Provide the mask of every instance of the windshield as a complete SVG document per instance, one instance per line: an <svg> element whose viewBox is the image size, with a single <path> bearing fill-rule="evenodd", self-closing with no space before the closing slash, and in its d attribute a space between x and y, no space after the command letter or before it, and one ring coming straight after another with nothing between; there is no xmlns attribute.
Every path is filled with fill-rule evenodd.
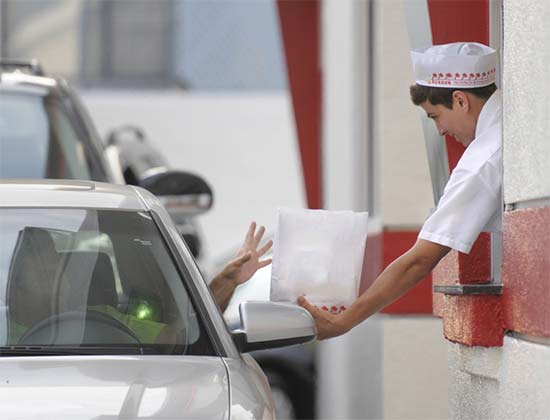
<svg viewBox="0 0 550 420"><path fill-rule="evenodd" d="M134 351L144 354L191 354L214 355L213 349L180 275L150 214L145 212L89 210L81 209L0 209L0 349L13 349L17 346L24 348L42 348L51 352L52 348L96 348L98 353Z"/></svg>
<svg viewBox="0 0 550 420"><path fill-rule="evenodd" d="M75 116L66 109L60 99L31 92L2 89L0 93L0 178L49 178L106 181L106 176L98 163L91 158L92 148L86 146L86 134Z"/></svg>

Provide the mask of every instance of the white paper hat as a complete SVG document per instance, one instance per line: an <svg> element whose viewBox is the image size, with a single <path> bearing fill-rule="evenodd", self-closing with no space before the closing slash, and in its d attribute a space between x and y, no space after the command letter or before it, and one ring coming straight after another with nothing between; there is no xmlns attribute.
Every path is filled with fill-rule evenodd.
<svg viewBox="0 0 550 420"><path fill-rule="evenodd" d="M497 51L483 44L471 42L459 42L439 45L411 51L413 66L417 85L452 88L474 88L487 86L495 82L498 55Z"/></svg>

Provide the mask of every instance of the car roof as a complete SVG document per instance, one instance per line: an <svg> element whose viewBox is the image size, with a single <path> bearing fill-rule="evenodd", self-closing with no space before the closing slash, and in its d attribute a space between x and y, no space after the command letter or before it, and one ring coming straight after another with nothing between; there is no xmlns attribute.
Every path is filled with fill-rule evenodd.
<svg viewBox="0 0 550 420"><path fill-rule="evenodd" d="M58 83L54 78L42 76L38 76L26 74L21 72L16 71L14 72L4 72L0 73L0 80L3 85L30 85L39 86L45 88L50 88L55 87Z"/></svg>
<svg viewBox="0 0 550 420"><path fill-rule="evenodd" d="M44 95L55 95L64 96L68 95L69 86L66 81L62 78L46 75L41 71L38 73L30 73L17 69L6 69L2 67L2 59L0 59L0 90L22 93L32 93Z"/></svg>
<svg viewBox="0 0 550 420"><path fill-rule="evenodd" d="M143 190L132 186L111 184L89 181L40 179L25 180L21 179L2 179L0 183L0 208L16 207L37 208L49 207L66 208L87 208L144 211L150 209L146 201L150 194Z"/></svg>

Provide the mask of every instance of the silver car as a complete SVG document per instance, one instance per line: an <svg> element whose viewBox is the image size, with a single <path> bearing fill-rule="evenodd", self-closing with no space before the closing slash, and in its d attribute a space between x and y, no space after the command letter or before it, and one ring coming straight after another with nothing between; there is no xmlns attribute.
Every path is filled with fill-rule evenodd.
<svg viewBox="0 0 550 420"><path fill-rule="evenodd" d="M216 303L170 217L156 197L141 188L82 181L0 181L0 410L3 418L34 419L38 416L50 419L271 419L275 417L272 396L266 378L248 351L307 342L315 337L313 321L306 311L293 305L264 302L245 302L240 305L240 327L229 333Z"/></svg>

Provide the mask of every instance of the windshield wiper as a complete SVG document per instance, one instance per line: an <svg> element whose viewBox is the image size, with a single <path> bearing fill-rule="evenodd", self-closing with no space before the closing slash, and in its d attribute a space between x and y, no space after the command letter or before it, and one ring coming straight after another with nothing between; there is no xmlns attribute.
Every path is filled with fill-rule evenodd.
<svg viewBox="0 0 550 420"><path fill-rule="evenodd" d="M134 355L155 354L145 348L139 347L128 347L98 346L72 347L66 346L0 346L0 356L47 356L70 355Z"/></svg>

